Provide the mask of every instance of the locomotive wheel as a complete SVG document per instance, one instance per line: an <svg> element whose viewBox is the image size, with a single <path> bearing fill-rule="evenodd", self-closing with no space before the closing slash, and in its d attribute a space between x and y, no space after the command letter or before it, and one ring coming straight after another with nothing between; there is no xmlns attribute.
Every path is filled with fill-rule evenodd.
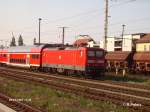
<svg viewBox="0 0 150 112"><path fill-rule="evenodd" d="M77 71L77 75L81 77L85 77L85 72L79 71Z"/></svg>
<svg viewBox="0 0 150 112"><path fill-rule="evenodd" d="M52 73L57 73L57 69L56 68L52 68Z"/></svg>
<svg viewBox="0 0 150 112"><path fill-rule="evenodd" d="M45 72L49 72L49 68L43 68L44 73Z"/></svg>

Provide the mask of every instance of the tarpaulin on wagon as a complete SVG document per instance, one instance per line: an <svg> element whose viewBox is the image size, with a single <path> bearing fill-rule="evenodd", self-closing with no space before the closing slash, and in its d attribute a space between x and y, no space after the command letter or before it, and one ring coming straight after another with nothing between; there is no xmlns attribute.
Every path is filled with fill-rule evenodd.
<svg viewBox="0 0 150 112"><path fill-rule="evenodd" d="M108 52L105 57L106 60L113 61L124 61L128 60L129 56L130 56L131 52L126 52L116 51L114 52Z"/></svg>
<svg viewBox="0 0 150 112"><path fill-rule="evenodd" d="M144 61L142 62L146 61L150 61L150 52L138 52L134 54L133 60L136 61Z"/></svg>

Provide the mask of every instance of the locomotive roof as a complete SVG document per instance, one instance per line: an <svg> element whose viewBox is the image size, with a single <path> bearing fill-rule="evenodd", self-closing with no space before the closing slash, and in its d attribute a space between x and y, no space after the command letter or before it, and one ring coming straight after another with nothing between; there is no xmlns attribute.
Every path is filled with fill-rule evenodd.
<svg viewBox="0 0 150 112"><path fill-rule="evenodd" d="M29 46L24 46L10 47L8 48L7 51L12 53L15 52L32 52L32 50L34 50L37 52L41 50L44 46L45 45L33 45ZM33 52L34 52L35 51L33 51Z"/></svg>
<svg viewBox="0 0 150 112"><path fill-rule="evenodd" d="M73 46L75 47L63 47L65 48L61 47L49 47L46 49L51 50L76 50L85 49L89 49L94 50L99 49L104 50L100 48L96 48L86 47L79 47Z"/></svg>

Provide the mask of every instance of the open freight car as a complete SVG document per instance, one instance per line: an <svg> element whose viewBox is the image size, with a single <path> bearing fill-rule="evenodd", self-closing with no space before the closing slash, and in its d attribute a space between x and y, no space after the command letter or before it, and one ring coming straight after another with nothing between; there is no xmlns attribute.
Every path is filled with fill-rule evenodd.
<svg viewBox="0 0 150 112"><path fill-rule="evenodd" d="M133 58L133 54L135 53L130 52L126 52L117 51L113 52L107 52L105 57L106 61L106 65L107 71L116 71L117 68L118 72L120 70L125 70L123 69L130 70L128 69L132 68Z"/></svg>
<svg viewBox="0 0 150 112"><path fill-rule="evenodd" d="M134 55L133 59L134 63L133 66L136 72L150 72L150 52L136 52Z"/></svg>

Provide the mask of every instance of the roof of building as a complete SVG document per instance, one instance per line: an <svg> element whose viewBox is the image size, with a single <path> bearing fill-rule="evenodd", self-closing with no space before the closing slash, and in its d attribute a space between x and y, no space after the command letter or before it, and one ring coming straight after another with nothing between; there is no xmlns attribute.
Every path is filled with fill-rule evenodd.
<svg viewBox="0 0 150 112"><path fill-rule="evenodd" d="M138 61L144 62L145 61L150 61L150 52L138 52L134 54L133 60Z"/></svg>
<svg viewBox="0 0 150 112"><path fill-rule="evenodd" d="M84 39L77 39L74 43L73 45L78 46L84 46L88 45L88 42L93 41L95 41L91 38L86 38Z"/></svg>
<svg viewBox="0 0 150 112"><path fill-rule="evenodd" d="M149 43L150 41L150 33L145 35L140 39L135 42L137 43Z"/></svg>
<svg viewBox="0 0 150 112"><path fill-rule="evenodd" d="M120 51L116 51L114 52L108 52L105 57L106 60L113 61L123 61L128 60L128 58L131 52L124 52Z"/></svg>
<svg viewBox="0 0 150 112"><path fill-rule="evenodd" d="M133 33L131 34L124 34L124 36L129 35L134 35L132 36L136 35L139 35L143 36L148 33Z"/></svg>

